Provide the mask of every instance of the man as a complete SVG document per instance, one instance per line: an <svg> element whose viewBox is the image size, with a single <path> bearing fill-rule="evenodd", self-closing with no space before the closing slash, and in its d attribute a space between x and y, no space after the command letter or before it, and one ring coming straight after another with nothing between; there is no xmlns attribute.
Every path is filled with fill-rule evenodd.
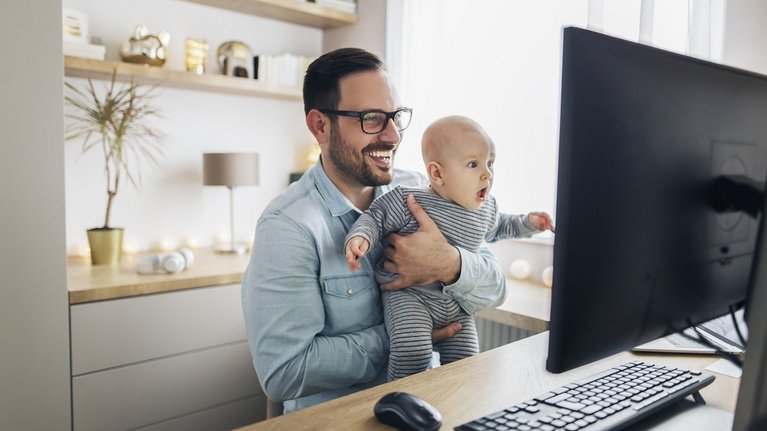
<svg viewBox="0 0 767 431"><path fill-rule="evenodd" d="M424 181L423 175L393 169L393 160L412 111L402 107L381 61L374 54L348 47L325 54L309 65L303 87L306 124L321 147L321 160L267 206L258 222L250 264L243 278L242 296L248 336L256 371L264 391L271 400L284 401L286 413L386 381L389 342L383 322L380 292L374 277L373 264L383 255L387 258L386 269L401 275L399 279L379 287L394 290L417 284L443 282L445 291L470 314L504 300L506 280L488 249L475 254L450 246L429 217L411 197L409 205L421 228L407 237L390 235L387 249L374 248L361 260L362 269L353 274L348 268L343 251L345 235L358 216L369 207L374 198L388 191L393 180L412 185ZM447 339L461 329L456 322L433 332L434 341Z"/></svg>

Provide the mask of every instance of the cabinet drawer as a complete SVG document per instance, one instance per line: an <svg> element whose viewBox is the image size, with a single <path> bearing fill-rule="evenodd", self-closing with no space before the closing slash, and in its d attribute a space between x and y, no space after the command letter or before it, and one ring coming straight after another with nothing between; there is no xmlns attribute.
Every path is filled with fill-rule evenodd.
<svg viewBox="0 0 767 431"><path fill-rule="evenodd" d="M74 376L86 373L242 340L246 338L241 304L239 284L227 285L76 305L71 306L71 332L72 372Z"/></svg>
<svg viewBox="0 0 767 431"><path fill-rule="evenodd" d="M256 377L247 342L234 344L75 377L72 384L74 429L78 431L99 430L122 430L145 426L247 398L263 394ZM265 406L257 412L265 412Z"/></svg>
<svg viewBox="0 0 767 431"><path fill-rule="evenodd" d="M198 412L136 429L135 431L228 431L261 421L266 418L266 397L263 393L255 396Z"/></svg>

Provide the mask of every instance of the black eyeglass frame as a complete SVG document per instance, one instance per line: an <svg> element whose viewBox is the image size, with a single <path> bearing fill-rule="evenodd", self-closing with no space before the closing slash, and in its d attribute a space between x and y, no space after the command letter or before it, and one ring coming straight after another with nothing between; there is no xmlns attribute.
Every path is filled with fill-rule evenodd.
<svg viewBox="0 0 767 431"><path fill-rule="evenodd" d="M381 110L355 111L336 110L324 109L318 109L318 111L325 114L358 118L360 122L361 130L367 134L378 134L384 131L388 125L389 120L392 119L401 112L408 112L410 116L407 124L401 128L396 128L400 132L404 131L409 125L412 119L412 109L403 107L392 112L388 112ZM369 132L365 129L364 122L364 118L366 115L372 113L384 114L385 118L383 124L380 128L381 129L374 132Z"/></svg>

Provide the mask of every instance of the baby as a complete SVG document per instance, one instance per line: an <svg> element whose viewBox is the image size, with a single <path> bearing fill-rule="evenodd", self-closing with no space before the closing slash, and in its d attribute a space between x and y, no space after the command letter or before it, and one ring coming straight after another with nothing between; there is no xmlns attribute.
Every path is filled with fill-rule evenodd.
<svg viewBox="0 0 767 431"><path fill-rule="evenodd" d="M493 242L501 239L527 237L544 230L554 231L553 223L548 213L534 212L527 215L511 215L498 212L495 199L489 194L492 186L495 145L478 123L463 116L449 116L432 123L423 134L422 151L430 186L413 187L399 186L374 201L367 212L361 215L346 236L345 247L346 260L352 272L362 267L359 260L383 238L392 232L408 236L420 227L406 204L407 195L412 195L434 221L450 244L474 252L479 251L483 241ZM443 365L478 353L478 339L473 319L450 297L442 292L443 284L435 283L430 285L413 286L400 290L383 292L385 325L390 338L389 381L427 370L430 363L432 350L438 350ZM456 335L433 346L431 337L433 329L445 326L458 321L463 327ZM376 263L376 278L381 284L395 280L399 275L385 271L382 260Z"/></svg>

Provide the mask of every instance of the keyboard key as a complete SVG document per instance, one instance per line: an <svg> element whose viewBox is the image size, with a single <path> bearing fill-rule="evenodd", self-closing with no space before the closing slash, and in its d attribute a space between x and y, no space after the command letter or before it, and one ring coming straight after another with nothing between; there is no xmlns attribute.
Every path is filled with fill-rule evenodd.
<svg viewBox="0 0 767 431"><path fill-rule="evenodd" d="M494 420L497 418L505 415L505 411L499 411L485 416L486 419Z"/></svg>
<svg viewBox="0 0 767 431"><path fill-rule="evenodd" d="M536 406L528 406L523 410L529 413L536 413L540 411L540 408Z"/></svg>
<svg viewBox="0 0 767 431"><path fill-rule="evenodd" d="M572 410L576 410L574 411L580 410L587 406L578 402L562 401L558 403L557 402L557 406L567 409Z"/></svg>
<svg viewBox="0 0 767 431"><path fill-rule="evenodd" d="M547 403L552 404L556 404L569 398L570 398L570 395L566 393L562 393L558 395L547 400L546 401Z"/></svg>
<svg viewBox="0 0 767 431"><path fill-rule="evenodd" d="M542 394L534 398L535 400L540 401L545 401L550 398L555 396L557 394L553 392L548 392L544 394Z"/></svg>
<svg viewBox="0 0 767 431"><path fill-rule="evenodd" d="M594 413L603 409L603 407L599 405L595 404L588 406L581 410L581 412L590 415Z"/></svg>

